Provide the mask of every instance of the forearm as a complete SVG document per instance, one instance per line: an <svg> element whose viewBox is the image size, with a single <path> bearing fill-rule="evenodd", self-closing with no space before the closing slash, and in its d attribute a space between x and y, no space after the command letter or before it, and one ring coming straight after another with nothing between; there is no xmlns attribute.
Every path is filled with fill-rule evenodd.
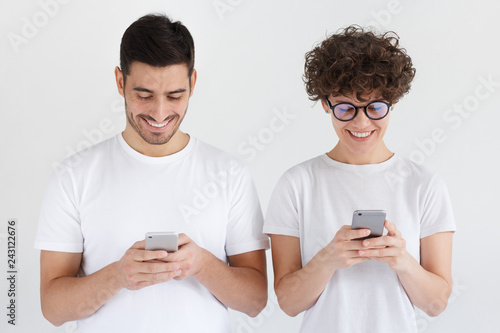
<svg viewBox="0 0 500 333"><path fill-rule="evenodd" d="M76 320L86 318L94 313L117 293L121 290L120 286L114 273L113 275L115 262L99 271L86 277L60 277L51 281L41 296L42 311L45 318L58 327L68 321Z"/></svg>
<svg viewBox="0 0 500 333"><path fill-rule="evenodd" d="M445 310L450 295L452 290L452 285L443 278L424 269L412 256L408 254L409 258L407 268L401 271L397 272L399 278L409 298L414 305L426 313L430 316L436 316Z"/></svg>
<svg viewBox="0 0 500 333"><path fill-rule="evenodd" d="M336 270L331 265L327 265L323 259L327 257L321 251L308 262L306 266L292 273L286 275L279 281L275 285L275 289L279 304L282 310L290 316L294 316L308 309L315 304Z"/></svg>
<svg viewBox="0 0 500 333"><path fill-rule="evenodd" d="M209 252L205 250L206 261L202 269L194 277L203 285L222 303L226 306L232 309L243 312L252 317L258 315L265 306L267 302L267 278L265 274L253 268L247 267L231 267L217 258Z"/></svg>

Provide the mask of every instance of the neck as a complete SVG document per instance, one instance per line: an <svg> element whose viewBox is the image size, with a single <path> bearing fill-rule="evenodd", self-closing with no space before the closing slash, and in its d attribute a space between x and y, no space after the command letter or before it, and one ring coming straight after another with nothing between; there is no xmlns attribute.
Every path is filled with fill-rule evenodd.
<svg viewBox="0 0 500 333"><path fill-rule="evenodd" d="M343 163L356 165L373 164L377 164L386 161L391 158L394 154L387 148L383 142L376 148L368 152L356 153L351 151L344 146L339 142L331 151L326 154L331 158L336 161Z"/></svg>
<svg viewBox="0 0 500 333"><path fill-rule="evenodd" d="M157 145L150 144L144 141L136 132L125 129L122 133L124 139L128 145L138 152L144 155L152 157L162 157L174 154L182 150L188 143L190 139L189 135L178 130L167 143L163 144Z"/></svg>

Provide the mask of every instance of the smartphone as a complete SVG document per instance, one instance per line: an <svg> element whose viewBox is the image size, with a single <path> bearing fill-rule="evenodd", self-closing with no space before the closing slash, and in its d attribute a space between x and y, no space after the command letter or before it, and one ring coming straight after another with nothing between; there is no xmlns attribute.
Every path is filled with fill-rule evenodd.
<svg viewBox="0 0 500 333"><path fill-rule="evenodd" d="M174 232L148 232L145 236L145 250L164 250L168 252L176 252L178 249L178 233Z"/></svg>
<svg viewBox="0 0 500 333"><path fill-rule="evenodd" d="M363 239L378 237L383 235L384 228L384 224L386 217L386 212L383 210L355 210L353 214L351 229L355 230L358 229L370 229L371 233L366 237L358 238L353 240L365 240Z"/></svg>

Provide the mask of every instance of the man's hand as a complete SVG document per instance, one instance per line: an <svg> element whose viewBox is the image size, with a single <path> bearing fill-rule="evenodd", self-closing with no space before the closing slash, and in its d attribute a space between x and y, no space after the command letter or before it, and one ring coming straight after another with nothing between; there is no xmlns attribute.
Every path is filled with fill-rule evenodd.
<svg viewBox="0 0 500 333"><path fill-rule="evenodd" d="M173 253L169 253L168 256L161 258L162 261L177 265L180 269L180 273L173 278L176 280L182 280L190 276L196 275L202 271L206 262L208 261L207 258L210 254L208 251L200 247L192 240L187 236L182 233L179 236L179 250Z"/></svg>
<svg viewBox="0 0 500 333"><path fill-rule="evenodd" d="M133 290L137 290L155 284L165 282L177 277L182 273L180 264L176 262L164 262L172 254L165 251L149 251L145 250L145 241L143 240L135 243L132 247L128 249L124 255L116 264L117 274L116 274L118 282L122 288Z"/></svg>
<svg viewBox="0 0 500 333"><path fill-rule="evenodd" d="M259 250L228 256L227 263L221 260L207 250L197 245L194 241L184 234L179 234L179 250L161 259L162 261L179 265L181 273L173 278L177 280L182 280L192 276L218 299L221 303L230 308L243 312L252 317L257 316L265 306L267 301L267 285L265 251Z"/></svg>
<svg viewBox="0 0 500 333"><path fill-rule="evenodd" d="M360 256L387 263L391 269L397 272L406 269L408 263L411 256L406 250L406 242L402 237L401 233L394 224L386 220L384 226L388 231L388 235L375 238L367 239L362 242L363 248L358 251Z"/></svg>

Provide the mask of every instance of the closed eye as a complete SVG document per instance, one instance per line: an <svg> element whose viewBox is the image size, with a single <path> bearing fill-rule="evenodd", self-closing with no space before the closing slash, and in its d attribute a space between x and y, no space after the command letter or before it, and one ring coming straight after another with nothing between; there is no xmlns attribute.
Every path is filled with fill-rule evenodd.
<svg viewBox="0 0 500 333"><path fill-rule="evenodd" d="M354 111L354 107L350 105L338 105L337 107L339 111L344 112L350 112Z"/></svg>

